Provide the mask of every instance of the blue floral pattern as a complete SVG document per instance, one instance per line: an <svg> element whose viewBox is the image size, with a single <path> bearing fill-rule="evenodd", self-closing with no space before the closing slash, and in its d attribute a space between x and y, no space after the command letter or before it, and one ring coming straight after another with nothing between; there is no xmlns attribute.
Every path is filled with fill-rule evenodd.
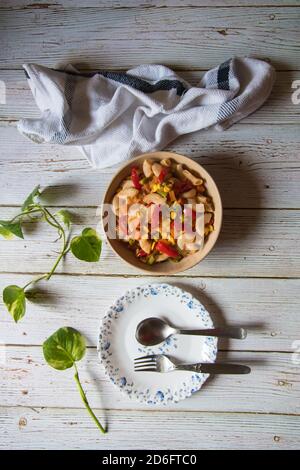
<svg viewBox="0 0 300 470"><path fill-rule="evenodd" d="M142 402L149 404L171 404L188 397L193 393L199 390L208 377L208 374L196 373L190 375L188 379L183 382L179 382L177 387L161 387L155 391L146 388L142 390L135 386L134 382L123 375L113 360L113 349L112 342L113 326L126 309L126 306L134 302L140 297L145 298L162 294L166 297L171 296L176 296L180 303L184 304L187 308L193 311L193 315L200 318L204 328L212 328L213 324L209 314L202 304L194 297L189 293L175 286L167 284L151 284L137 287L127 292L116 301L109 309L103 319L99 335L98 348L99 357L111 382L130 397ZM177 336L171 336L157 348L139 347L138 350L141 355L171 353L177 348ZM204 343L205 359L206 362L214 362L217 354L217 338L205 337Z"/></svg>

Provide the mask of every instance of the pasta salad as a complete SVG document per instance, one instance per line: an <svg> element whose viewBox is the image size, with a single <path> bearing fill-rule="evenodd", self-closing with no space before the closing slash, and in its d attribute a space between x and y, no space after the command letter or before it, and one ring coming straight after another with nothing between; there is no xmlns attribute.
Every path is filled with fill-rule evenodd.
<svg viewBox="0 0 300 470"><path fill-rule="evenodd" d="M140 261L151 265L169 260L176 262L202 249L207 238L214 229L214 209L213 202L207 191L205 182L201 176L196 175L181 164L170 159L158 160L159 161L144 159L142 166L132 166L130 175L122 181L113 198L112 209L116 217L117 238L124 241Z"/></svg>

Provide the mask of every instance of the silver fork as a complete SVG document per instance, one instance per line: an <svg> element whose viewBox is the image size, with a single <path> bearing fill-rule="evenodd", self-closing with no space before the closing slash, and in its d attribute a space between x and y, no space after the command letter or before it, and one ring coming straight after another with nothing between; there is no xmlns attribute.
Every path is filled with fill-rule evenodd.
<svg viewBox="0 0 300 470"><path fill-rule="evenodd" d="M139 357L134 360L134 370L137 372L170 372L176 370L181 370L205 373L220 374L247 374L251 372L250 367L244 365L220 363L203 363L181 364L175 365L168 356L160 354L161 355L150 355Z"/></svg>

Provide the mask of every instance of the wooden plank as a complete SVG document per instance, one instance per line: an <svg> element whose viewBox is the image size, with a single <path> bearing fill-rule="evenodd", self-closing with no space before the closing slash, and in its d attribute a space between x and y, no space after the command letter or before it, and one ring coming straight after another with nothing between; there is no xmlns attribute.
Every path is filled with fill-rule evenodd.
<svg viewBox="0 0 300 470"><path fill-rule="evenodd" d="M90 401L94 408L117 409L149 409L198 411L231 412L248 412L300 414L299 396L300 392L299 365L292 363L291 354L281 353L228 352L219 354L218 360L224 362L231 362L247 364L251 367L252 372L245 376L233 376L220 375L212 377L199 392L194 394L189 398L176 404L152 406L137 402L119 391L104 374L104 370L98 359L96 349L88 349L85 358L79 366L79 374ZM45 362L41 347L23 347L15 346L6 348L6 362L0 366L0 386L1 406L17 406L33 407L84 408L73 380L73 371L58 372L48 366Z"/></svg>
<svg viewBox="0 0 300 470"><path fill-rule="evenodd" d="M222 231L218 242L208 257L196 266L184 273L185 276L198 276L283 277L299 277L300 257L298 230L300 219L300 211L248 210L233 210L225 210ZM57 235L53 228L43 223L37 224L29 223L25 228L25 240L17 238L10 240L0 239L1 270L6 272L35 273L50 270L55 258L55 254L60 248L60 244L55 242ZM68 255L58 271L73 274L91 274L138 275L143 273L120 260L106 243L103 249L101 263L83 263ZM73 209L74 226L73 233L80 233L83 228L97 225L99 218L96 214L96 209ZM0 219L9 219L19 212L15 209L0 208ZM101 223L97 227L101 232Z"/></svg>
<svg viewBox="0 0 300 470"><path fill-rule="evenodd" d="M285 279L264 279L182 278L177 280L173 278L163 278L163 282L174 284L192 293L206 306L216 325L240 325L248 329L248 337L245 341L231 340L219 340L219 348L223 350L283 351L292 352L293 342L300 338L299 311L299 280ZM1 295L1 328L0 341L10 344L29 345L39 345L54 331L63 325L70 325L80 330L85 335L90 346L95 346L97 342L99 323L112 303L125 291L142 284L161 281L158 277L136 278L125 278L86 276L55 276L48 282L40 283L33 301L27 304L27 314L16 326L3 305ZM31 277L30 275L0 274L0 292L9 284L25 285Z"/></svg>
<svg viewBox="0 0 300 470"><path fill-rule="evenodd" d="M26 0L1 0L0 9L3 8L15 9L19 8L24 9L40 9L79 8L97 7L106 8L120 8L125 9L129 8L174 7L181 7L198 8L203 6L208 7L207 1L203 0L191 0L184 2L181 0L144 0L140 1L136 0L126 0L126 5L120 0L85 0L84 5L81 0L61 0L63 1L52 0L50 4L48 0L30 1ZM268 6L272 7L281 6L299 6L299 0L216 0L212 0L208 3L210 7L233 7L231 6L242 7L248 6L251 7Z"/></svg>
<svg viewBox="0 0 300 470"><path fill-rule="evenodd" d="M110 68L131 67L143 63L162 63L175 66L179 69L208 69L222 62L230 56L239 55L249 55L270 59L279 70L299 70L299 48L298 33L299 11L296 7L271 9L267 7L257 8L174 8L170 9L166 8L114 9L91 8L61 9L43 9L3 10L0 36L2 57L1 69L21 68L22 62L35 62L51 66L56 66L66 61L98 68Z"/></svg>
<svg viewBox="0 0 300 470"><path fill-rule="evenodd" d="M220 190L224 207L243 208L300 208L299 183L299 164L300 138L297 126L246 126L237 124L225 132L209 130L183 136L176 140L168 149L194 158L208 170L215 180ZM38 145L21 136L14 127L3 123L0 127L1 155L0 187L2 188L1 205L20 205L26 195L37 184L50 187L47 191L49 203L70 206L97 206L100 202L108 184L116 171L116 167L99 171L91 169L77 148L46 144Z"/></svg>
<svg viewBox="0 0 300 470"><path fill-rule="evenodd" d="M85 410L72 409L66 410L52 409L2 408L0 420L2 430L0 443L1 449L94 449L99 450L118 449L174 449L178 450L191 449L298 449L300 434L299 417L293 416L214 413L201 413L171 412L167 413L134 411L111 411L107 414L98 413L103 422L108 421L109 431L106 435L101 435L88 415Z"/></svg>
<svg viewBox="0 0 300 470"><path fill-rule="evenodd" d="M266 104L255 113L241 121L242 124L281 124L299 123L300 107L293 104L291 100L292 89L291 86L293 81L299 78L299 73L295 71L277 72L277 79L272 93ZM24 72L19 70L1 70L0 77L6 86L6 104L0 107L0 120L7 120L11 121L25 117L38 117L40 113L36 105L26 80ZM180 71L178 75L191 83L196 86L204 72L191 71Z"/></svg>

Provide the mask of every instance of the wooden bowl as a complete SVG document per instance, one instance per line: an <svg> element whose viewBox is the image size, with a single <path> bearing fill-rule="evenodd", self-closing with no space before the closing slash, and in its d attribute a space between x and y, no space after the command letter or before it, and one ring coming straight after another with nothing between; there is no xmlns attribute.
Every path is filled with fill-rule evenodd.
<svg viewBox="0 0 300 470"><path fill-rule="evenodd" d="M215 208L214 215L214 231L210 233L204 245L203 249L184 258L179 262L176 263L168 260L164 262L151 265L147 265L136 258L134 253L130 251L124 241L109 238L106 233L108 242L116 254L126 262L132 266L142 271L156 275L169 275L179 273L191 268L204 259L214 246L220 232L222 221L222 205L220 195L216 185L214 181L207 171L199 164L187 157L174 153L161 151L151 153L143 154L126 162L119 170L113 178L104 196L103 204L110 204L118 188L123 180L130 175L132 166L136 165L141 166L145 159L149 159L160 160L170 158L178 163L183 164L186 168L191 170L204 179L208 194L212 199ZM104 220L104 208L102 211L102 220Z"/></svg>

